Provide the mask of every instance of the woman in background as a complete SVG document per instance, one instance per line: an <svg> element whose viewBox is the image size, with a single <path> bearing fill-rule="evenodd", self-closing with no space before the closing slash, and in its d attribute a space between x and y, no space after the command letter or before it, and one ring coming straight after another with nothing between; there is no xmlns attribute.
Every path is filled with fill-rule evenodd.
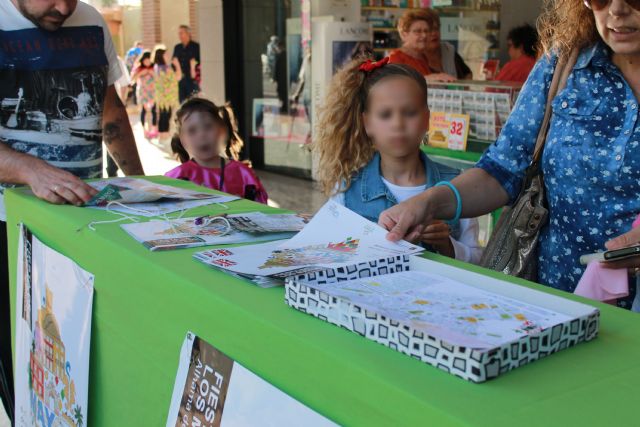
<svg viewBox="0 0 640 427"><path fill-rule="evenodd" d="M434 72L431 68L426 53L427 45L427 41L431 33L430 27L433 19L429 10L409 10L405 12L398 22L398 31L403 43L401 48L394 50L389 57L389 62L391 63L408 65L426 77L427 81L445 81L447 82L456 80L456 76L442 72Z"/></svg>
<svg viewBox="0 0 640 427"><path fill-rule="evenodd" d="M453 76L460 80L469 80L473 78L472 72L461 57L456 51L453 45L449 43L441 41L440 29L441 25L440 18L437 12L432 9L423 9L426 18L428 34L426 41L425 53L432 73L445 73Z"/></svg>
<svg viewBox="0 0 640 427"><path fill-rule="evenodd" d="M178 83L182 77L180 66L177 58L173 58L173 63L169 63L169 56L165 46L157 46L153 55L155 82L155 106L158 116L158 128L160 139L163 140L169 138L170 124L172 111L179 103Z"/></svg>
<svg viewBox="0 0 640 427"><path fill-rule="evenodd" d="M500 71L494 80L523 83L526 81L537 60L537 54L538 34L535 28L529 25L526 25L514 28L508 33L507 41L508 45L508 52L510 59Z"/></svg>

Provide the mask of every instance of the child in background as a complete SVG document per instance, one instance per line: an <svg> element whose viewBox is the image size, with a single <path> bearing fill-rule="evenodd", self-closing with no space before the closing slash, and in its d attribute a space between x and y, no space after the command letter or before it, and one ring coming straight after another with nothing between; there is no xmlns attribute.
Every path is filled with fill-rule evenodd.
<svg viewBox="0 0 640 427"><path fill-rule="evenodd" d="M158 133L156 127L156 123L155 112L152 112L155 100L155 74L153 65L151 61L151 52L147 50L143 52L132 72L131 79L136 85L136 98L138 103L141 107L141 113L140 120L144 131L144 135L146 139L158 137Z"/></svg>
<svg viewBox="0 0 640 427"><path fill-rule="evenodd" d="M257 177L249 167L237 160L244 143L239 135L234 114L229 105L219 106L208 100L201 98L190 98L182 104L176 114L176 133L171 142L171 148L182 164L164 175L169 177L187 180L210 188L262 203L267 203L267 193Z"/></svg>
<svg viewBox="0 0 640 427"><path fill-rule="evenodd" d="M168 139L170 128L170 124L172 112L179 103L179 97L178 82L183 78L178 60L175 58L170 62L169 54L164 46L157 46L154 51L153 57L155 77L155 108L157 111L157 123L160 140Z"/></svg>
<svg viewBox="0 0 640 427"><path fill-rule="evenodd" d="M430 160L419 148L428 129L429 111L427 104L427 85L424 77L411 67L403 64L390 64L387 58L377 62L354 60L335 75L328 90L324 107L320 110L320 121L314 149L319 153L319 176L324 192L337 202L376 223L381 212L434 186L443 185L458 175L459 171ZM456 219L448 224L439 220L426 227L421 237L421 243L426 247L443 255L473 263L479 262L482 251L478 244L478 223L476 219Z"/></svg>

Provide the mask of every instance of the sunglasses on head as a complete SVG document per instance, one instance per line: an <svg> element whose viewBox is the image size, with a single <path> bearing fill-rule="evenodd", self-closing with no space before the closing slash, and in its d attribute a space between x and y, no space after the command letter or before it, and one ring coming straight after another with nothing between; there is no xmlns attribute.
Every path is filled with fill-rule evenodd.
<svg viewBox="0 0 640 427"><path fill-rule="evenodd" d="M610 5L612 0L584 0L584 4L590 9L595 11L599 11L604 9ZM640 11L640 0L625 0L628 5L634 9Z"/></svg>

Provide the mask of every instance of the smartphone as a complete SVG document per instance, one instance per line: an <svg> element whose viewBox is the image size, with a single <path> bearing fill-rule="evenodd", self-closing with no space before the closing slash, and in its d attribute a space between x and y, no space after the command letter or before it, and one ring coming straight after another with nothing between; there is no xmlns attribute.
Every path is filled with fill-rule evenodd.
<svg viewBox="0 0 640 427"><path fill-rule="evenodd" d="M640 256L640 245L615 250L605 251L605 252L583 255L580 258L580 263L583 265L587 265L589 262L594 261L609 262L616 261L633 257Z"/></svg>

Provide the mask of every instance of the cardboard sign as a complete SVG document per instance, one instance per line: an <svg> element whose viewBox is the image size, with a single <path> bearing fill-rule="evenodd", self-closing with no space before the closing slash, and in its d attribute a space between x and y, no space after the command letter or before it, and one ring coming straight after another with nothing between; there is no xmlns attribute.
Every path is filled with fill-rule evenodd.
<svg viewBox="0 0 640 427"><path fill-rule="evenodd" d="M439 112L431 112L429 131L429 145L440 148L447 148L453 150L465 151L468 139L470 116L467 114L459 114Z"/></svg>
<svg viewBox="0 0 640 427"><path fill-rule="evenodd" d="M256 425L270 427L282 426L335 427L333 423L256 375L193 333L188 332L181 349L179 366L174 387L170 409L166 424L167 427L179 427L196 426L209 427L248 426Z"/></svg>

